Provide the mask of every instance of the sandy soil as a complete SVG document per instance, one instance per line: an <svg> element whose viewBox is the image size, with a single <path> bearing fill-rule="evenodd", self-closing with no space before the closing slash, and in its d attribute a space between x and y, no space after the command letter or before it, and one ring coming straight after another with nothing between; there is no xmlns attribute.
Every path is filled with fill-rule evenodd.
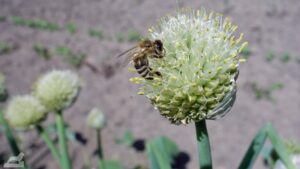
<svg viewBox="0 0 300 169"><path fill-rule="evenodd" d="M197 169L197 152L193 125L181 126L173 126L157 112L143 96L137 96L138 86L131 84L127 79L133 75L125 69L115 69L110 67L115 63L109 58L116 55L134 44L125 42L119 43L114 37L117 33L135 29L146 35L148 27L154 24L163 15L174 12L178 6L199 8L203 6L208 9L224 13L239 25L239 31L244 32L246 40L249 41L252 53L248 61L242 65L238 82L239 89L236 103L230 114L221 120L208 122L213 154L215 169L232 169L237 167L251 140L260 127L267 121L271 121L278 130L283 138L292 138L300 143L300 112L300 64L294 60L300 56L300 37L298 32L300 28L300 0L266 0L238 1L230 0L181 1L178 5L176 1L144 0L134 0L130 1L118 0L25 0L0 0L0 16L8 16L15 15L27 18L40 18L63 25L69 22L74 22L78 27L78 31L74 36L64 30L52 32L16 26L9 22L0 22L0 40L16 43L19 48L8 54L0 55L0 69L7 77L7 84L11 95L24 94L29 92L32 82L42 73L55 68L70 68L59 56L47 62L36 56L31 47L35 43L41 43L50 48L60 45L65 45L77 51L82 51L92 58L101 70L101 74L96 74L86 67L82 67L78 72L81 76L84 84L81 94L74 106L65 112L65 117L73 130L81 133L87 140L87 145L77 145L71 144L74 163L74 168L82 168L84 158L90 158L96 165L96 158L91 156L96 146L95 141L96 137L94 132L85 125L85 118L88 111L95 106L100 107L106 114L108 118L108 126L103 131L103 143L106 158L120 160L125 168L131 168L136 164L147 164L145 154L139 153L122 145L114 145L114 139L121 136L129 128L137 138L149 139L159 135L165 135L175 140L181 150L187 152L191 159L187 165L188 169ZM276 104L265 99L257 101L251 87L253 81L262 86L267 86L279 82L284 84L283 89L273 92ZM87 33L90 27L100 28L110 38L98 39L89 37ZM46 154L40 162L36 163L35 167L58 168L50 156ZM273 49L278 57L271 62L266 62L265 55L269 49ZM287 63L282 63L278 58L282 53L288 51L291 55L291 60ZM22 136L33 142L42 142L30 139L34 132L30 132ZM260 157L255 168L264 168Z"/></svg>

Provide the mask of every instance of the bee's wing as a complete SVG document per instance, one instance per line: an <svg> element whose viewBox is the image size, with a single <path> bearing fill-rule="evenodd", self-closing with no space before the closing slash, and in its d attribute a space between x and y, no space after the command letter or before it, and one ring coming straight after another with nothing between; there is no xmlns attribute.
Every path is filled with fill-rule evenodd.
<svg viewBox="0 0 300 169"><path fill-rule="evenodd" d="M135 49L139 47L138 46L134 46L134 47L128 49L117 56L118 58L125 55L130 53L131 52Z"/></svg>
<svg viewBox="0 0 300 169"><path fill-rule="evenodd" d="M129 49L128 49L117 56L117 58L121 59L120 58L122 57L122 58L121 65L124 67L129 64L132 59L133 55L138 52L139 52L139 49L141 49L137 46L135 46L133 47ZM121 56L125 56L123 57Z"/></svg>

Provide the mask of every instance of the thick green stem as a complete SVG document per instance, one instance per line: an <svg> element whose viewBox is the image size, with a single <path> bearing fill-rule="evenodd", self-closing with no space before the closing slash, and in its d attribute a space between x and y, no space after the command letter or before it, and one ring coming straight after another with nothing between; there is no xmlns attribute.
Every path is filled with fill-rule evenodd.
<svg viewBox="0 0 300 169"><path fill-rule="evenodd" d="M20 150L17 144L10 128L6 120L4 119L3 112L0 111L0 125L1 123L3 127L3 131L6 137L12 151L15 156L18 156L20 154Z"/></svg>
<svg viewBox="0 0 300 169"><path fill-rule="evenodd" d="M53 142L49 137L47 132L46 132L42 126L38 125L37 124L36 129L40 136L44 141L50 150L53 156L60 166L61 166L62 162L61 164L61 156L57 148Z"/></svg>
<svg viewBox="0 0 300 169"><path fill-rule="evenodd" d="M197 141L198 149L198 159L200 163L200 169L212 169L212 162L211 151L210 147L209 138L206 126L206 124L205 120L201 120L203 121L196 122L195 126L196 128Z"/></svg>
<svg viewBox="0 0 300 169"><path fill-rule="evenodd" d="M60 146L60 150L62 155L61 162L62 160L62 168L65 169L72 169L68 151L68 147L66 137L65 130L65 126L62 114L62 111L58 111L56 114L56 122L58 134L59 142Z"/></svg>
<svg viewBox="0 0 300 169"><path fill-rule="evenodd" d="M17 144L15 139L9 126L3 115L3 112L0 111L0 125L1 123L3 127L3 131L8 142L12 152L13 152L14 156L18 156L21 152ZM28 168L26 164L25 162L23 169L27 169Z"/></svg>
<svg viewBox="0 0 300 169"><path fill-rule="evenodd" d="M97 139L97 152L99 160L99 169L105 169L105 166L103 165L101 165L104 158L102 148L101 133L101 129L97 129L96 131Z"/></svg>
<svg viewBox="0 0 300 169"><path fill-rule="evenodd" d="M104 157L103 156L102 146L101 135L101 130L99 129L96 130L97 134L97 150L99 158L99 159L103 160Z"/></svg>

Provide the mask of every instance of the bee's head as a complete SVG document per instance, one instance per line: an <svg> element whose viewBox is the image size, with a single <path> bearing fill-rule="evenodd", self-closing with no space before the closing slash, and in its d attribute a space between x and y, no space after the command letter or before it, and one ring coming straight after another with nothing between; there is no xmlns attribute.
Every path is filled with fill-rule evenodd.
<svg viewBox="0 0 300 169"><path fill-rule="evenodd" d="M155 40L154 43L155 47L159 52L160 54L163 50L163 44L161 40Z"/></svg>

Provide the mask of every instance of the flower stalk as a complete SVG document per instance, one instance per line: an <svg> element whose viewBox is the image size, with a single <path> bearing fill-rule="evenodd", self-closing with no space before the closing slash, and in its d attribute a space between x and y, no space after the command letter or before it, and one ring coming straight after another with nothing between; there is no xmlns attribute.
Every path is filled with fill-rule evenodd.
<svg viewBox="0 0 300 169"><path fill-rule="evenodd" d="M212 161L210 145L208 133L205 120L202 120L195 123L196 131L197 142L198 150L198 157L200 164L200 169L212 169Z"/></svg>
<svg viewBox="0 0 300 169"><path fill-rule="evenodd" d="M36 129L39 135L44 141L50 150L53 156L58 163L60 167L62 165L61 156L57 148L53 142L49 137L47 132L46 132L42 126L38 125L36 125Z"/></svg>
<svg viewBox="0 0 300 169"><path fill-rule="evenodd" d="M9 126L4 118L3 114L4 113L0 112L0 125L1 123L3 127L3 131L6 137L10 147L14 155L17 156L20 152L20 150L16 142L11 130Z"/></svg>
<svg viewBox="0 0 300 169"><path fill-rule="evenodd" d="M101 129L96 129L97 139L97 152L99 160L99 169L105 169L105 165L101 165L104 159L102 146L101 135ZM100 167L103 166L103 168Z"/></svg>
<svg viewBox="0 0 300 169"><path fill-rule="evenodd" d="M62 156L61 160L62 164L62 168L65 169L70 169L72 168L70 160L68 151L68 147L65 132L65 126L63 118L62 111L57 111L56 116L56 122L58 134L59 139L60 149Z"/></svg>
<svg viewBox="0 0 300 169"><path fill-rule="evenodd" d="M101 134L101 130L99 129L96 130L97 134L97 148L98 156L100 160L103 160L104 156L103 155L102 147Z"/></svg>
<svg viewBox="0 0 300 169"><path fill-rule="evenodd" d="M0 111L0 125L1 123L3 127L3 131L11 149L11 150L15 156L18 156L21 152L12 133L11 129L8 124L3 115L3 112ZM27 166L25 162L23 169L27 169Z"/></svg>

